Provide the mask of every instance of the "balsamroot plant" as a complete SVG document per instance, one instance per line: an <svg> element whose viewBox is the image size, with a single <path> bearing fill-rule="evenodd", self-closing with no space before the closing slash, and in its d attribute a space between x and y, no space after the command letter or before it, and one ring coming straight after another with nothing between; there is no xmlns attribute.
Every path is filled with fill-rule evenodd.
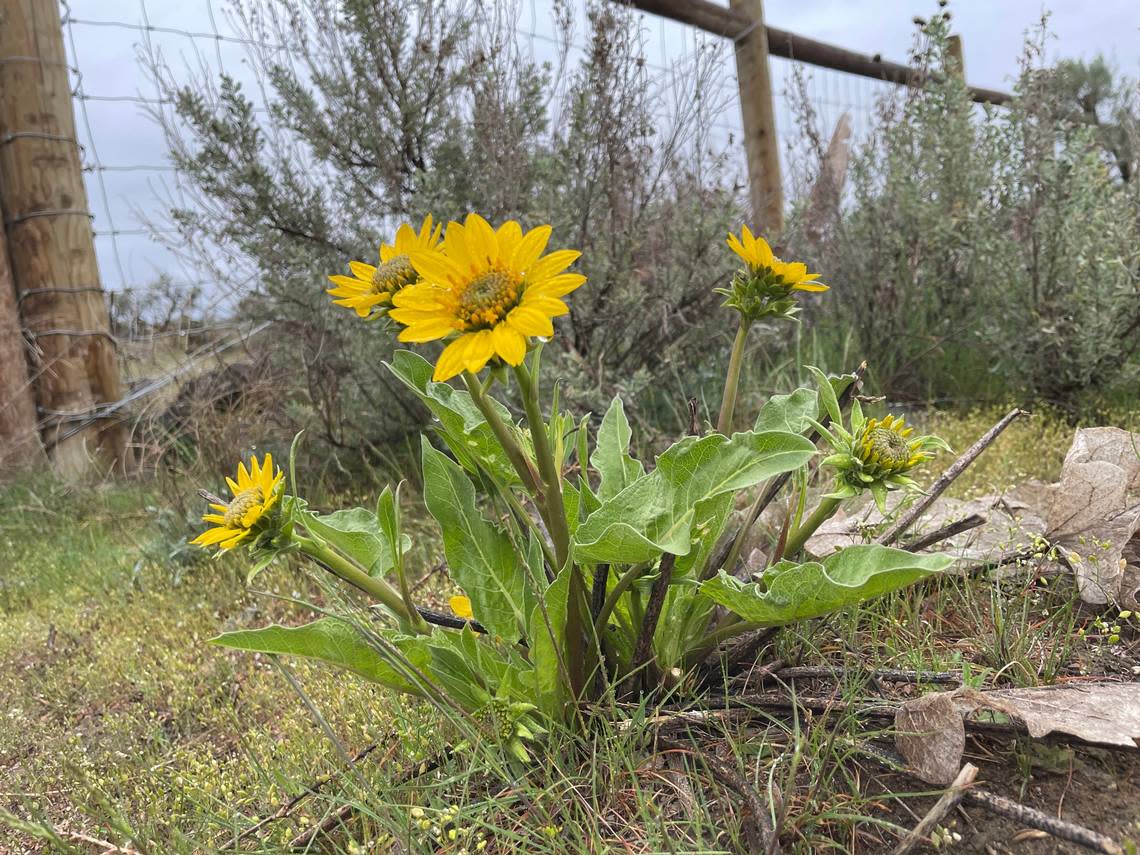
<svg viewBox="0 0 1140 855"><path fill-rule="evenodd" d="M568 301L589 288L578 251L559 247L548 224L525 231L514 219L495 225L474 213L441 229L430 220L401 226L374 265L352 260L351 275L333 274L329 295L371 325L370 333L418 346L443 345L433 364L412 350L397 350L386 369L435 415L434 436L421 441L425 506L438 525L451 579L465 592L451 601L454 616L439 616L417 604L403 560L408 548L396 489L384 488L375 507L317 513L303 499L292 459L287 488L270 455L240 465L228 500L211 497L210 527L195 542L224 551L238 546L252 552L253 574L281 555L298 554L367 598L377 619L364 626L333 612L306 626L229 632L214 640L229 647L320 659L398 691L413 693L462 711L519 762L528 759L527 743L554 724L581 725L601 695L649 696L678 683L717 652L719 643L753 630L812 618L899 588L949 566L951 558L872 545L852 546L816 561L804 555L804 542L841 505L868 491L883 505L888 490L915 489L907 474L945 444L933 437L912 437L899 418L865 419L856 401L845 424L838 397L855 378L817 376L820 385L771 398L744 430L736 431L735 402L748 328L759 318L790 319L799 294L829 289L803 263L782 261L746 228L727 242L742 264L724 293L739 322L717 429L683 437L647 465L629 454L632 433L621 398L615 398L598 425L560 407L559 376L543 365L544 348L563 331ZM738 578L739 543L746 531L728 531L736 500L769 479L787 476L801 498L774 561L756 578ZM810 513L804 509L810 468L818 456L813 429L833 447L823 470L834 482ZM523 402L520 422L500 400L508 391Z"/></svg>

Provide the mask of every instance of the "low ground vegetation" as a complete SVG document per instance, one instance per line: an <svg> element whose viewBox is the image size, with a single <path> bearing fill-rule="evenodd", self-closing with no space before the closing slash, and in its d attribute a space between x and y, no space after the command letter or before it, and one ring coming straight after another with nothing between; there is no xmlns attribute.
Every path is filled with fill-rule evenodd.
<svg viewBox="0 0 1140 855"><path fill-rule="evenodd" d="M350 852L387 851L392 841L413 851L596 851L599 844L641 851L732 851L741 844L740 816L725 808L715 778L684 750L707 737L722 745L720 758L762 790L774 776L788 806L786 837L799 852L833 846L867 852L883 851L932 801L906 779L887 776L851 747L878 727L841 710L772 721L765 732L724 724L708 734L676 735L679 747L654 751L628 732L600 731L589 763L553 762L527 781L502 782L468 755L444 758L439 770L410 784L405 777L457 739L427 707L300 661L283 663L322 718L313 718L277 664L205 644L219 630L275 620L298 622L306 612L295 601L327 602L331 592L285 568L267 570L256 585L274 598L242 591L242 559L191 562L175 577L166 558L192 530L156 516L163 499L134 484L81 492L45 482L4 489L2 539L11 569L0 589L0 693L6 700L0 731L4 812L0 851L95 851L92 838L150 852L189 852L221 847L328 775L332 781L244 841L252 851L278 852L350 803L356 809L311 851ZM878 666L960 671L972 683L1030 685L1057 677L1129 673L1140 664L1135 619L1082 611L1066 584L1017 577L999 585L978 578L940 580L781 634L763 659L847 666L838 699L873 694L867 670ZM990 785L1051 813L1058 811L1125 839L1140 837L1140 817L1131 812L1140 778L1131 758L1009 739L978 739L967 751ZM1072 431L1063 421L1045 416L1015 424L954 490L962 499L1032 478L1055 479ZM957 851L1059 851L1053 841L1010 842L1018 829L981 817L955 820L951 832L964 836ZM919 420L960 447L993 422L996 412L926 414ZM418 537L414 563L430 601L443 606L454 589L435 568L438 548ZM339 751L352 755L376 744L347 776ZM827 695L835 685L796 684L800 692ZM888 696L913 693L915 686L887 684ZM409 518L420 498L408 490Z"/></svg>

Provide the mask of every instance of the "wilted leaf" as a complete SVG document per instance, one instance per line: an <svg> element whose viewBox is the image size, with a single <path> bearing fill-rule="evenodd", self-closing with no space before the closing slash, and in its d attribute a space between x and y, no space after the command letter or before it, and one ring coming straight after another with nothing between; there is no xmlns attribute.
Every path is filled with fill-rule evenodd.
<svg viewBox="0 0 1140 855"><path fill-rule="evenodd" d="M896 734L895 738L896 750L906 761L908 767L922 780L932 784L943 785L951 783L959 771L965 746L965 729L962 714L955 701L953 692L940 692L926 695L907 702L896 712L895 723Z"/></svg>
<svg viewBox="0 0 1140 855"><path fill-rule="evenodd" d="M1140 744L1140 683L1116 683L1112 684L1074 684L1011 690L999 690L981 693L987 701L1000 705L1001 711L1014 715L1025 724L1030 736L1039 738L1054 732L1064 733L1094 744L1123 746L1133 748Z"/></svg>
<svg viewBox="0 0 1140 855"><path fill-rule="evenodd" d="M1140 503L1134 493L1140 488L1140 435L1113 428L1078 429L1064 462L1059 484L1053 493L1047 516L1049 539L1063 547L1068 563L1074 567L1081 597L1086 603L1101 604L1116 601L1123 607L1140 608L1130 587L1121 598L1126 563L1123 556L1126 547L1140 529Z"/></svg>
<svg viewBox="0 0 1140 855"><path fill-rule="evenodd" d="M952 780L960 767L965 743L965 717L983 711L993 711L1023 723L1031 737L1040 738L1052 733L1063 733L1088 743L1135 748L1140 742L1140 684L1066 685L982 692L969 688L930 694L904 703L896 713L896 748L916 774L927 782L944 785Z"/></svg>

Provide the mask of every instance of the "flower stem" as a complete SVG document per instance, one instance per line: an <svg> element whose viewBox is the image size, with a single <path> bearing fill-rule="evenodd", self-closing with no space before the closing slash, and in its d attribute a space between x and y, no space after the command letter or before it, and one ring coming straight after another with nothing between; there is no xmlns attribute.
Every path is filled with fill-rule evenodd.
<svg viewBox="0 0 1140 855"><path fill-rule="evenodd" d="M565 564L569 549L569 531L562 499L561 476L550 446L546 423L540 409L537 384L523 365L518 365L515 370L522 394L524 406L544 490L541 499L546 505L547 521L554 547L559 570Z"/></svg>
<svg viewBox="0 0 1140 855"><path fill-rule="evenodd" d="M807 540L821 524L834 515L843 500L832 497L824 497L808 518L788 537L783 554L786 557L794 556L802 549Z"/></svg>
<svg viewBox="0 0 1140 855"><path fill-rule="evenodd" d="M537 474L532 463L517 442L485 394L476 376L470 372L464 371L463 378L472 399L484 417L527 490L537 497L541 498L541 489Z"/></svg>
<svg viewBox="0 0 1140 855"><path fill-rule="evenodd" d="M580 568L569 563L570 536L562 494L560 469L554 458L549 439L546 421L541 412L537 379L527 369L525 363L515 367L536 457L544 488L538 501L545 509L545 520L552 539L559 572L566 567L570 573L566 617L566 654L572 693L576 699L581 698L585 688L586 660L587 650L584 631L584 616L588 614L589 605Z"/></svg>
<svg viewBox="0 0 1140 855"><path fill-rule="evenodd" d="M742 317L732 348L724 388L723 398L716 431L727 436L731 430L734 412L738 395L739 382L747 336L750 328L751 322Z"/></svg>
<svg viewBox="0 0 1140 855"><path fill-rule="evenodd" d="M384 580L370 576L353 561L331 547L315 540L298 534L293 534L294 541L304 553L318 562L339 578L376 599L419 632L427 632L426 625L413 607L406 605L401 593Z"/></svg>

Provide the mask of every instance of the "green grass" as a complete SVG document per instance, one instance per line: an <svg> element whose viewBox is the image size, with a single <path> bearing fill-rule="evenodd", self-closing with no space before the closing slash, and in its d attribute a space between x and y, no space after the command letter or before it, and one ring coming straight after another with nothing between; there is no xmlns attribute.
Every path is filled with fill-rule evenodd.
<svg viewBox="0 0 1140 855"><path fill-rule="evenodd" d="M714 753L766 798L783 792L785 851L873 850L894 840L896 827L913 825L915 793L894 792L854 755L854 736L876 726L831 712L810 721L779 716L742 723L725 716L700 733L675 735L682 747L655 751L638 731L601 725L583 752L557 734L527 780L504 778L485 744L444 760L438 771L407 781L406 774L462 737L429 709L325 669L284 662L337 738L332 744L273 661L212 647L206 640L224 629L304 620L299 600L323 601L324 592L295 567L271 568L254 583L267 595L246 590L240 560L203 561L181 548L191 524L162 509L170 503L130 483L76 491L46 483L13 486L0 492L0 539L6 559L0 575L0 807L0 851L100 851L84 837L148 852L212 851L322 777L334 776L327 786L245 843L251 851L274 852L347 802L355 805L353 821L311 851L388 852L394 839L411 851L595 852L610 847L635 851L736 852L742 845L742 802L711 774L701 754ZM912 588L876 604L783 632L771 655L797 661L936 669L968 667L987 683L1037 684L1068 668L1092 669L1111 646L1089 617L1078 614L1066 585L1045 586L1032 579L994 585L976 580L945 579ZM1016 423L954 491L965 498L1032 478L1055 479L1072 429L1050 418ZM960 416L935 414L918 420L962 450L1001 413L981 412ZM840 686L844 699L870 693L865 677L855 673ZM346 776L341 758L374 743L378 746ZM431 566L430 548L423 546L417 563Z"/></svg>

